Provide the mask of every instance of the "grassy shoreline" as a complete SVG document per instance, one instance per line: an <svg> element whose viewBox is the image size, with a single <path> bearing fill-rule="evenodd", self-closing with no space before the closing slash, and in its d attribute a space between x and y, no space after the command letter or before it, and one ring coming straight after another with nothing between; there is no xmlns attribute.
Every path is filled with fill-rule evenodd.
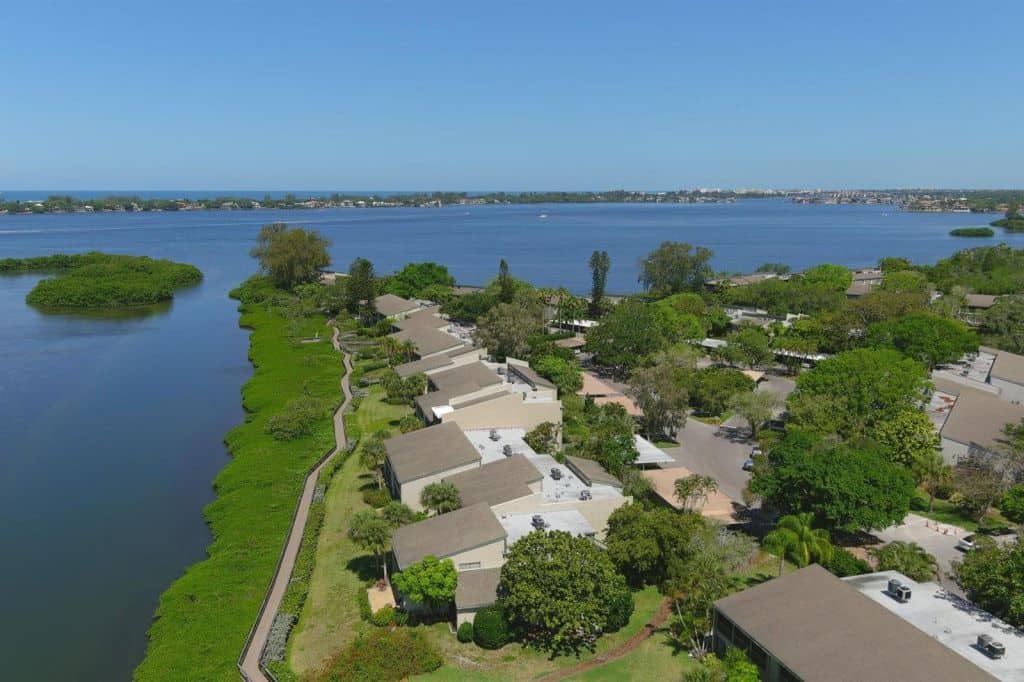
<svg viewBox="0 0 1024 682"><path fill-rule="evenodd" d="M225 441L232 457L213 482L218 498L203 510L214 537L204 560L192 566L162 594L149 634L146 656L133 674L137 680L238 680L236 662L273 575L304 479L312 465L334 445L333 421L329 413L317 420L309 434L293 440L276 440L264 431L267 422L291 400L308 394L336 408L342 401L339 379L344 368L325 331L325 319L318 315L301 319L297 324L284 315L281 307L257 303L240 304L240 326L251 329L249 356L255 371L241 391L246 420L227 434ZM319 331L320 341L300 344L297 339L313 337Z"/></svg>

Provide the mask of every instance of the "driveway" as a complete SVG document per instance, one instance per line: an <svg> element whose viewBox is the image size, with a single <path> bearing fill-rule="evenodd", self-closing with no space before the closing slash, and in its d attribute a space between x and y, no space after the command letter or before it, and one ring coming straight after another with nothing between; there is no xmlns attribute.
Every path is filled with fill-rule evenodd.
<svg viewBox="0 0 1024 682"><path fill-rule="evenodd" d="M727 438L715 435L718 427L701 422L691 416L678 435L679 446L665 450L678 464L694 473L711 476L718 481L720 491L735 502L742 504L742 490L746 487L750 474L742 469L742 465L749 455L752 445L731 441ZM661 468L671 468L667 464Z"/></svg>
<svg viewBox="0 0 1024 682"><path fill-rule="evenodd" d="M936 522L915 514L908 514L903 524L892 526L874 534L880 539L886 542L898 541L915 542L935 557L941 574L940 584L946 588L960 594L951 577L952 573L951 562L962 559L963 553L955 548L957 540L971 533L961 528Z"/></svg>

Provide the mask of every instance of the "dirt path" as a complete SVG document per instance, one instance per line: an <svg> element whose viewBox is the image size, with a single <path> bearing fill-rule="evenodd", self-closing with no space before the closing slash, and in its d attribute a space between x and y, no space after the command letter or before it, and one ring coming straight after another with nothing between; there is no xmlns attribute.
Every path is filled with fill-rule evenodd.
<svg viewBox="0 0 1024 682"><path fill-rule="evenodd" d="M271 625L277 613L293 571L317 482L320 473L346 445L343 415L352 398L349 382L352 371L350 357L346 352L343 356L343 363L346 371L340 382L344 400L334 415L334 425L336 441L335 449L320 461L307 475L303 488L278 566L257 620L240 657L239 670L243 679L253 682L270 682L260 667L260 659L269 634ZM341 352L338 329L334 326L332 340L335 349Z"/></svg>
<svg viewBox="0 0 1024 682"><path fill-rule="evenodd" d="M614 649L587 661L551 673L542 678L540 682L555 682L568 679L583 672L599 667L624 656L635 650L643 641L647 639L666 622L671 613L671 600L665 599L652 619L638 632L625 642Z"/></svg>

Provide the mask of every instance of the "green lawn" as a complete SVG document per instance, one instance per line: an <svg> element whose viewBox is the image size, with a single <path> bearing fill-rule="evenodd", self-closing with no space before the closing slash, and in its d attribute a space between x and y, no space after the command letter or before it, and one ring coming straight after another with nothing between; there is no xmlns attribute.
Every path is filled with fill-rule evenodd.
<svg viewBox="0 0 1024 682"><path fill-rule="evenodd" d="M547 654L526 648L516 642L496 651L483 650L472 643L460 644L445 624L434 625L428 629L435 642L444 654L447 664L437 671L413 679L434 682L451 682L467 680L477 682L496 682L504 680L533 680L559 669L574 665L578 662L592 659L617 647L638 632L656 613L662 601L662 597L655 588L649 587L635 593L635 610L628 624L618 632L606 635L598 640L595 653L585 652L578 657L564 656L551 660Z"/></svg>
<svg viewBox="0 0 1024 682"><path fill-rule="evenodd" d="M960 513L955 506L948 501L935 498L932 511L927 511L928 497L926 493L920 489L916 491L917 497L916 503L912 506L912 513L943 523L957 526L971 532L977 531L979 524L975 519L967 517ZM1003 517L997 509L991 509L986 517L988 523L1013 525Z"/></svg>
<svg viewBox="0 0 1024 682"><path fill-rule="evenodd" d="M334 654L346 645L361 628L370 627L360 620L356 596L367 580L376 576L376 565L372 556L366 554L346 537L348 520L355 511L366 508L359 491L365 487L375 485L372 475L359 466L357 449L336 472L329 486L325 500L325 516L319 541L308 595L299 621L291 636L288 659L291 670L298 675L304 675L319 668ZM366 436L387 427L396 433L395 422L413 411L408 406L387 404L383 401L384 393L381 387L373 386L354 412L347 416L346 427L350 424Z"/></svg>
<svg viewBox="0 0 1024 682"><path fill-rule="evenodd" d="M232 459L213 481L218 496L204 511L214 537L206 559L192 566L162 594L149 634L150 640L146 656L134 673L137 680L238 680L236 662L273 574L308 469L334 445L333 423L329 414L318 420L311 435L288 441L276 441L263 431L267 420L304 391L336 407L342 401L339 381L343 368L340 355L332 348L321 316L300 319L295 337L311 337L319 330L322 340L317 343L292 343L292 326L277 310L258 305L241 306L241 325L251 328L250 358L256 370L241 392L247 420L225 437Z"/></svg>
<svg viewBox="0 0 1024 682"><path fill-rule="evenodd" d="M601 666L573 676L570 680L597 682L617 682L623 680L679 680L684 672L697 665L688 655L685 650L678 651L663 631L658 631L642 643L633 651L618 659Z"/></svg>

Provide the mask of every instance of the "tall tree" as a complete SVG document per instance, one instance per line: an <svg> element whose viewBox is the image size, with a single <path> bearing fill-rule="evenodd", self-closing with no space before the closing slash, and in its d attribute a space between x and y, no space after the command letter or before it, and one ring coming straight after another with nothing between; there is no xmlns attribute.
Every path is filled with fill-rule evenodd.
<svg viewBox="0 0 1024 682"><path fill-rule="evenodd" d="M610 258L607 251L600 251L594 250L589 261L589 266L592 272L592 284L590 302L590 312L593 317L598 317L601 311L606 289L607 278L611 263Z"/></svg>
<svg viewBox="0 0 1024 682"><path fill-rule="evenodd" d="M383 572L383 577L387 581L387 569L386 562L381 561L383 554L387 551L391 541L392 528L388 521L371 509L364 509L355 513L349 522L348 537L360 547L366 551L372 552Z"/></svg>
<svg viewBox="0 0 1024 682"><path fill-rule="evenodd" d="M673 438L686 421L689 397L687 389L678 376L679 372L670 366L662 364L635 369L630 375L629 384L629 393L643 413L643 426L647 437L652 440L663 434Z"/></svg>
<svg viewBox="0 0 1024 682"><path fill-rule="evenodd" d="M940 438L932 421L923 410L907 410L896 415L890 419L880 423L873 429L872 436L882 447L892 460L912 469L918 461L924 461L939 448Z"/></svg>
<svg viewBox="0 0 1024 682"><path fill-rule="evenodd" d="M390 432L386 430L374 434L362 445L359 455L359 460L361 465L373 472L379 488L383 488L383 467L387 457L387 451L385 446L385 442L390 436Z"/></svg>
<svg viewBox="0 0 1024 682"><path fill-rule="evenodd" d="M965 592L969 600L983 609L1017 627L1024 627L1024 544L1019 539L1005 546L1000 546L985 537L975 549L967 553L961 561L952 563L956 582Z"/></svg>
<svg viewBox="0 0 1024 682"><path fill-rule="evenodd" d="M275 223L263 226L257 238L257 246L250 251L251 256L259 260L261 269L274 280L279 287L290 289L300 284L309 283L318 281L321 269L331 264L331 258L327 251L330 242L317 231L300 228L289 228L285 223Z"/></svg>
<svg viewBox="0 0 1024 682"><path fill-rule="evenodd" d="M525 536L512 545L501 571L500 589L504 595L504 609L511 625L527 641L539 648L557 653L576 653L583 649L593 650L596 641L603 631L613 630L622 625L622 615L628 616L632 609L632 596L624 577L619 574L607 553L587 538L575 536L563 531L538 531Z"/></svg>
<svg viewBox="0 0 1024 682"><path fill-rule="evenodd" d="M668 329L662 312L656 306L646 305L636 300L627 300L615 306L609 314L604 317L599 325L588 332L586 341L587 349L593 352L598 363L606 366L613 367L622 373L640 363L643 358L664 348L668 341Z"/></svg>
<svg viewBox="0 0 1024 682"><path fill-rule="evenodd" d="M699 504L706 504L710 495L718 492L718 484L714 477L696 474L692 474L683 478L676 479L673 487L675 496L686 511L694 511Z"/></svg>
<svg viewBox="0 0 1024 682"><path fill-rule="evenodd" d="M498 298L500 302L508 304L512 303L515 297L516 289L515 283L510 273L508 263L502 258L499 264L498 285Z"/></svg>
<svg viewBox="0 0 1024 682"><path fill-rule="evenodd" d="M515 305L510 303L500 303L485 313L477 322L477 328L474 334L476 341L498 359L509 357L522 357L529 352L529 338L543 331L543 322L539 309L532 306Z"/></svg>
<svg viewBox="0 0 1024 682"><path fill-rule="evenodd" d="M373 266L370 261L359 256L350 264L346 286L346 308L350 313L358 314L364 325L370 325L376 316L375 298L376 294L376 280Z"/></svg>
<svg viewBox="0 0 1024 682"><path fill-rule="evenodd" d="M853 276L849 269L842 266L831 264L820 264L805 271L802 275L803 281L810 284L823 284L837 291L844 291L851 285Z"/></svg>
<svg viewBox="0 0 1024 682"><path fill-rule="evenodd" d="M911 465L912 471L929 495L928 511L932 512L936 491L940 486L951 482L953 474L952 468L945 460L941 453L935 449L926 454L922 453Z"/></svg>
<svg viewBox="0 0 1024 682"><path fill-rule="evenodd" d="M738 392L729 399L728 407L746 420L750 426L752 438L756 438L758 431L763 424L773 417L776 411L783 406L782 400L775 394L765 391L755 391Z"/></svg>
<svg viewBox="0 0 1024 682"><path fill-rule="evenodd" d="M714 275L709 261L713 255L712 250L702 247L695 247L688 243L665 241L639 262L641 271L638 281L653 295L660 298L685 291L698 291L702 289L706 281Z"/></svg>
<svg viewBox="0 0 1024 682"><path fill-rule="evenodd" d="M606 544L609 555L618 568L634 586L661 585L668 576L670 567L685 559L689 554L694 534L704 524L700 516L694 514L680 515L674 511L663 507L648 509L638 502L619 507L609 517Z"/></svg>
<svg viewBox="0 0 1024 682"><path fill-rule="evenodd" d="M770 338L766 332L759 327L747 325L728 335L727 344L723 351L724 357L732 363L746 365L751 368L763 365L769 361L774 355L771 345Z"/></svg>
<svg viewBox="0 0 1024 682"><path fill-rule="evenodd" d="M978 347L977 335L962 322L932 314L922 313L871 325L867 331L867 343L874 347L891 347L920 362L930 369L939 364L955 361L968 352L976 351Z"/></svg>

